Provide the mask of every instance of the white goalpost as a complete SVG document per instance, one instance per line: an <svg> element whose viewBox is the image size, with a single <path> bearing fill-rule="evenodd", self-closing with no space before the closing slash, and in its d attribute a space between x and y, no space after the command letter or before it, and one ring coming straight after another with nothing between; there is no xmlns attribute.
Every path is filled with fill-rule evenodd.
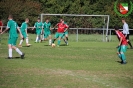
<svg viewBox="0 0 133 88"><path fill-rule="evenodd" d="M43 14L42 12L41 17L41 22L43 22L44 18L47 16L59 16L72 17L103 17L103 23L102 27L104 28L100 28L97 30L102 30L103 31L103 35L102 40L107 42L108 41L109 41L108 35L109 29L109 22L110 16L108 15L89 15L83 14L85 15L75 14ZM85 27L87 28L75 27L77 28L68 28L71 30L72 29L76 30L76 34L77 34L76 39L78 42L78 30L81 29L87 30L92 29L96 29L94 28L89 28ZM105 31L107 32L104 32Z"/></svg>

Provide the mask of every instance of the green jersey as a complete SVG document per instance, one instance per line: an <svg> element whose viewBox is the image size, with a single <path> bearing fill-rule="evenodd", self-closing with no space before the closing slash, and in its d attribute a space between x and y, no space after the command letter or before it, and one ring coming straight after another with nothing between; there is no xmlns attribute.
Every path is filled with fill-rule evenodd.
<svg viewBox="0 0 133 88"><path fill-rule="evenodd" d="M21 32L24 33L25 31L25 29L26 31L28 26L26 22L23 22L21 26Z"/></svg>
<svg viewBox="0 0 133 88"><path fill-rule="evenodd" d="M43 22L36 22L34 26L36 29L37 30L43 29L42 28L43 24L41 23Z"/></svg>
<svg viewBox="0 0 133 88"><path fill-rule="evenodd" d="M9 38L18 37L17 30L18 26L16 22L12 20L9 20L7 24L7 28L10 28L9 33Z"/></svg>
<svg viewBox="0 0 133 88"><path fill-rule="evenodd" d="M51 23L49 21L48 23L44 22L43 27L45 32L49 32L50 30Z"/></svg>

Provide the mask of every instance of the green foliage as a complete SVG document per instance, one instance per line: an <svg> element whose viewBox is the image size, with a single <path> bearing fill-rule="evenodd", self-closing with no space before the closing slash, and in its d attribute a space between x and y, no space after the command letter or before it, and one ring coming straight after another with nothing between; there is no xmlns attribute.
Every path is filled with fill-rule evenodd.
<svg viewBox="0 0 133 88"><path fill-rule="evenodd" d="M113 26L117 24L118 26L122 27L121 18L124 18L122 17L117 15L114 10L114 4L116 0L22 0L1 0L0 3L0 17L2 17L3 21L5 18L6 20L9 13L14 15L14 17L19 24L21 24L23 20L27 17L30 18L30 26L33 26L34 22L35 22L37 17L40 16L41 13L60 14L84 14L93 15L91 14L100 15L110 15L110 22L109 27L112 28L113 28ZM99 27L103 24L98 22L101 22L101 19L97 18L95 19L91 19L91 17L85 20L89 20L90 20L88 24L89 24L89 27ZM126 19L131 29L132 27L133 29L133 24L132 26L133 20L131 20L133 14L130 14ZM128 4L130 0L117 0L120 2L128 2ZM56 17L51 17L51 19L55 19L54 21L60 20L59 19L61 17L54 18ZM81 24L81 21L75 21L80 23L76 23L78 24ZM86 25L88 21L85 21L84 25L85 23ZM81 18L84 19L86 18Z"/></svg>

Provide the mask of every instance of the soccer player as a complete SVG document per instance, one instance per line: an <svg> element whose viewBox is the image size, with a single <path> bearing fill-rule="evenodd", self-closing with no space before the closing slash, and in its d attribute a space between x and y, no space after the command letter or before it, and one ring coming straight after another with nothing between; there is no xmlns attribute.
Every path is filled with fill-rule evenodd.
<svg viewBox="0 0 133 88"><path fill-rule="evenodd" d="M124 53L126 52L127 48L127 41L125 37L122 33L123 32L120 32L117 26L115 26L115 30L116 34L119 38L120 40L118 46L119 46L118 49L117 53L119 57L121 60L121 64L126 64L126 58Z"/></svg>
<svg viewBox="0 0 133 88"><path fill-rule="evenodd" d="M23 53L15 46L17 41L18 36L17 31L18 30L20 34L21 38L23 38L23 37L19 28L17 24L13 19L13 16L11 15L9 15L8 20L10 21L8 21L6 29L0 34L2 34L7 31L8 29L9 31L9 35L8 42L8 52L9 56L8 59L12 59L12 49L16 50L17 53L21 55L21 59L23 59L25 54ZM9 30L9 29L10 29L11 30Z"/></svg>
<svg viewBox="0 0 133 88"><path fill-rule="evenodd" d="M27 19L26 17L25 22L22 23L21 28L21 32L23 36L24 37L20 40L19 47L22 47L22 42L23 44L24 39L26 39L26 46L30 46L32 44L29 44L28 36L27 29L28 25L27 24L29 21L28 17Z"/></svg>
<svg viewBox="0 0 133 88"><path fill-rule="evenodd" d="M122 19L123 27L123 33L125 36L129 45L130 45L130 48L133 49L132 45L129 39L129 35L130 35L129 31L129 27L125 20L126 19Z"/></svg>
<svg viewBox="0 0 133 88"><path fill-rule="evenodd" d="M43 25L41 21L40 22L40 18L39 17L37 21L34 25L34 28L32 30L35 28L36 28L36 32L37 36L35 42L35 43L40 42L41 42L41 38L40 34L41 36L41 32L43 29Z"/></svg>
<svg viewBox="0 0 133 88"><path fill-rule="evenodd" d="M51 22L50 24L49 19L46 19L46 20L43 25L44 31L44 39L45 41L48 36L49 38L49 44L50 46L52 42L51 29Z"/></svg>
<svg viewBox="0 0 133 88"><path fill-rule="evenodd" d="M1 29L0 30L0 34L2 32L3 24L2 20L0 18L0 25Z"/></svg>
<svg viewBox="0 0 133 88"><path fill-rule="evenodd" d="M66 44L67 46L68 44L68 28L64 33L62 37L64 41ZM67 23L63 21L65 25L66 24L67 26ZM61 18L61 20L62 20L62 19Z"/></svg>
<svg viewBox="0 0 133 88"><path fill-rule="evenodd" d="M54 38L52 43L54 43L57 38L59 38L58 41L58 46L60 46L61 39L65 31L67 31L68 27L68 25L64 24L63 18L60 22L61 23L57 23L54 28L57 26L58 27L57 31L55 35L55 38Z"/></svg>

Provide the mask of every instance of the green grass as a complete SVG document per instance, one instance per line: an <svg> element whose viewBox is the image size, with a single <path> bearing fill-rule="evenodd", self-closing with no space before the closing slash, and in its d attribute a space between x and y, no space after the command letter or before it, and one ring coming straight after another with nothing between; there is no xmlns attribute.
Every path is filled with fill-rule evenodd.
<svg viewBox="0 0 133 88"><path fill-rule="evenodd" d="M7 46L7 34L6 34L2 36L2 39L0 47L0 88L132 88L133 86L133 50L129 49L128 49L126 53L127 61L128 63L126 65L122 65L118 63L119 59L116 54L116 48L115 48L118 44L117 38L113 35L112 38L113 42L105 42L95 41L99 39L97 38L102 38L102 36L98 35L79 35L79 42L76 42L72 39L76 39L76 35L70 35L69 37L70 39L69 46L64 46L64 42L62 40L61 44L63 44L59 47L52 48L51 46L46 46L48 45L48 41L44 41L43 43L34 43L35 35L30 35L30 43L33 45L30 47L23 47L19 49L26 53L25 59L16 58L11 60L5 59L3 58L7 57L8 53ZM19 57L19 56L14 50L13 52L13 56L15 57ZM86 40L90 38L91 38L89 42ZM22 44L25 45L25 42ZM94 41L91 40L92 38ZM132 35L131 38L132 40ZM81 40L84 39L83 41Z"/></svg>

